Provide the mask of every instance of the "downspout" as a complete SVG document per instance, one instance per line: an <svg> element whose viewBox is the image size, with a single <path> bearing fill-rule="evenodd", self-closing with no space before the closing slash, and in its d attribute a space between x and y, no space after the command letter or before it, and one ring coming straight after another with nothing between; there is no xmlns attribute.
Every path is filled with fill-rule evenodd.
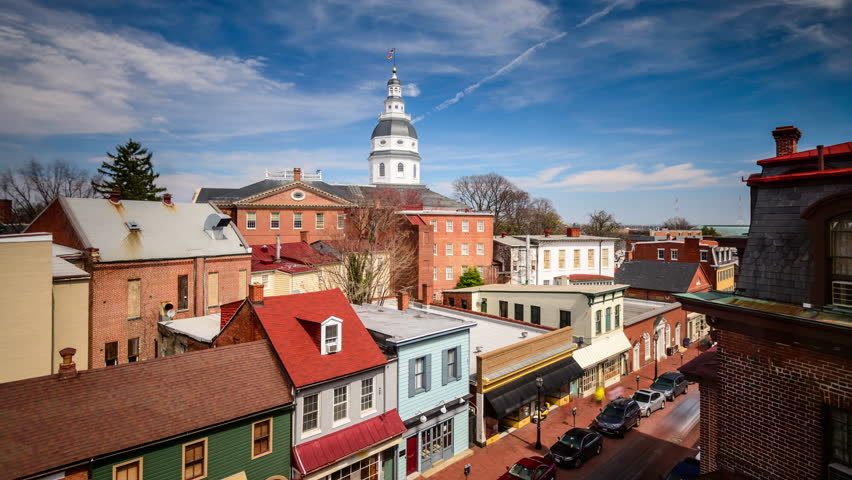
<svg viewBox="0 0 852 480"><path fill-rule="evenodd" d="M529 285L530 277L531 262L530 253L530 237L528 233L526 236L526 280L525 284Z"/></svg>
<svg viewBox="0 0 852 480"><path fill-rule="evenodd" d="M197 305L198 297L197 299L198 288L197 277L198 261L198 257L195 257L193 263L193 316L197 317Z"/></svg>
<svg viewBox="0 0 852 480"><path fill-rule="evenodd" d="M599 259L598 263L599 271L599 276L602 276L602 240L599 240Z"/></svg>

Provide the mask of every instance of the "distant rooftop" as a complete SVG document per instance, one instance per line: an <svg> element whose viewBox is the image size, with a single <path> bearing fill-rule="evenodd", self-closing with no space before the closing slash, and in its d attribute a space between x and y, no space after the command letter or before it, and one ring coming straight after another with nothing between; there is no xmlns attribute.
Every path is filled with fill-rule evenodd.
<svg viewBox="0 0 852 480"><path fill-rule="evenodd" d="M597 295L626 289L630 286L625 284L605 285L528 285L506 284L489 284L480 286L455 289L444 290L444 292L455 293L478 292L502 292L525 293L577 293L587 295Z"/></svg>
<svg viewBox="0 0 852 480"><path fill-rule="evenodd" d="M852 328L852 314L841 312L832 312L820 309L809 308L799 305L742 296L724 292L712 291L710 292L677 294L676 297L686 300L691 300L744 310L761 312L770 315L784 317L823 324Z"/></svg>
<svg viewBox="0 0 852 480"><path fill-rule="evenodd" d="M681 303L676 303L662 302L638 299L630 298L625 298L623 302L623 310L624 326L626 327L663 314L670 311L681 307Z"/></svg>
<svg viewBox="0 0 852 480"><path fill-rule="evenodd" d="M169 330L176 333L185 335L198 341L204 343L211 343L214 337L220 332L221 320L221 314L215 313L210 315L158 322Z"/></svg>
<svg viewBox="0 0 852 480"><path fill-rule="evenodd" d="M388 341L397 344L405 344L419 339L437 334L468 329L477 326L476 322L454 318L426 312L409 310L405 312L392 308L370 304L352 306L365 326L370 330L389 336Z"/></svg>

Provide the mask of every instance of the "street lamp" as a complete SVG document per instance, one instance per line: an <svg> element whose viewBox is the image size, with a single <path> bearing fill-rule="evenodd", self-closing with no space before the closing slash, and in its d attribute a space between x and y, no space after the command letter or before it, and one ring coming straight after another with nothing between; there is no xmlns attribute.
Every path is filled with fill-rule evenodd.
<svg viewBox="0 0 852 480"><path fill-rule="evenodd" d="M680 354L681 360L681 368L683 365L684 357L684 353L682 353Z"/></svg>
<svg viewBox="0 0 852 480"><path fill-rule="evenodd" d="M576 427L576 422L577 408L575 407L572 408L573 422L573 426Z"/></svg>
<svg viewBox="0 0 852 480"><path fill-rule="evenodd" d="M464 467L464 470L465 480L467 480L471 470L471 466L470 464L466 464Z"/></svg>
<svg viewBox="0 0 852 480"><path fill-rule="evenodd" d="M538 376L535 381L537 389L537 431L536 450L542 450L541 439L541 422L542 418L541 411L541 391L543 384L543 378L540 376Z"/></svg>
<svg viewBox="0 0 852 480"><path fill-rule="evenodd" d="M654 341L654 355L655 361L654 368L655 366L654 375L654 381L656 381L658 374L658 354L659 356L658 347L659 332L660 331L656 330L653 337Z"/></svg>
<svg viewBox="0 0 852 480"><path fill-rule="evenodd" d="M636 389L638 392L639 388L640 380L640 375L637 375L636 378Z"/></svg>

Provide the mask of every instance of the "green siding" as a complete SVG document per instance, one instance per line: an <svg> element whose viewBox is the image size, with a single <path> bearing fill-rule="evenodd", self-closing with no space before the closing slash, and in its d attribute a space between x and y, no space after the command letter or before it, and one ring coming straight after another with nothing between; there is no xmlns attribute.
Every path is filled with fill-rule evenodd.
<svg viewBox="0 0 852 480"><path fill-rule="evenodd" d="M180 480L182 476L182 445L207 437L208 442L207 479L216 480L244 471L249 480L265 480L272 475L280 475L290 478L291 424L291 408L252 417L242 421L214 428L183 437L176 438L166 442L130 451L105 459L95 460L92 480L111 480L113 466L143 456L143 480ZM251 423L273 417L273 453L251 460L252 437Z"/></svg>

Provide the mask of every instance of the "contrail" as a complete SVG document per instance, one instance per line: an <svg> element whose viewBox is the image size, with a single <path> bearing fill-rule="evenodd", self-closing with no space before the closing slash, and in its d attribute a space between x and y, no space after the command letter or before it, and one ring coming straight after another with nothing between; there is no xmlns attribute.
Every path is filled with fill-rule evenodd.
<svg viewBox="0 0 852 480"><path fill-rule="evenodd" d="M492 74L485 77L455 94L455 96L443 102L424 115L414 119L411 123L416 123L432 113L443 110L456 103L465 96L471 94L483 84L494 79L506 74L527 60L535 51L545 47L552 42L560 39L565 36L568 32L562 32L549 39L543 41L531 47Z"/></svg>
<svg viewBox="0 0 852 480"><path fill-rule="evenodd" d="M626 5L633 3L633 0L615 0L605 8L599 11L588 17L583 21L576 26L578 28L583 27L607 15L614 9L621 6ZM634 5L629 5L628 8L630 8Z"/></svg>

